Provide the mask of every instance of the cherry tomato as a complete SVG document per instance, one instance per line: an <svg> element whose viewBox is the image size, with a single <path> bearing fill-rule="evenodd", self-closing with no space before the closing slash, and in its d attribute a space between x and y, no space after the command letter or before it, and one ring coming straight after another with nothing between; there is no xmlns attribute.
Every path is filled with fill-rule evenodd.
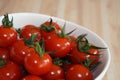
<svg viewBox="0 0 120 80"><path fill-rule="evenodd" d="M54 34L56 34L55 27L58 31L59 33L61 30L60 26L56 23L52 21L48 21L44 23L40 26L40 28L42 37L45 39L50 38L48 37ZM52 20L52 19L51 18L51 20Z"/></svg>
<svg viewBox="0 0 120 80"><path fill-rule="evenodd" d="M0 48L0 59L4 59L5 61L9 61L10 60L9 51L8 50L4 48Z"/></svg>
<svg viewBox="0 0 120 80"><path fill-rule="evenodd" d="M76 39L76 37L74 36L69 36L69 37L71 41L71 50L77 46Z"/></svg>
<svg viewBox="0 0 120 80"><path fill-rule="evenodd" d="M51 70L52 65L52 61L51 57L47 54L46 53L42 55L42 57L40 57L40 55L37 53L31 53L33 54L29 54L25 57L24 64L25 67L28 72L34 75L41 75L45 74Z"/></svg>
<svg viewBox="0 0 120 80"><path fill-rule="evenodd" d="M62 68L61 67L54 64L53 64L51 69L48 73L44 75L43 80L53 80L64 79L64 72Z"/></svg>
<svg viewBox="0 0 120 80"><path fill-rule="evenodd" d="M2 20L2 25L0 27L0 47L6 47L10 46L13 42L17 40L17 33L13 27L13 22L12 24L13 20L10 21L8 15L9 14L5 14L3 19Z"/></svg>
<svg viewBox="0 0 120 80"><path fill-rule="evenodd" d="M7 47L11 45L12 43L13 45L13 41L14 43L17 39L17 32L12 28L8 28L1 26L0 27L0 47Z"/></svg>
<svg viewBox="0 0 120 80"><path fill-rule="evenodd" d="M93 44L89 43L89 42L86 37L86 34L81 34L83 35L78 36L75 42L73 43L71 51L69 55L69 59L74 63L79 63L87 61L85 60L93 61L89 64L92 65L90 64L94 64L98 62L99 62L99 53L98 49L103 49L100 47L94 46Z"/></svg>
<svg viewBox="0 0 120 80"><path fill-rule="evenodd" d="M21 69L18 65L13 62L9 61L8 63L0 68L0 80L20 80L22 75Z"/></svg>
<svg viewBox="0 0 120 80"><path fill-rule="evenodd" d="M20 35L22 38L26 38L27 39L32 38L30 37L34 34L38 34L37 35L36 41L39 41L41 38L40 28L39 30L36 26L32 25L28 25L24 26L21 30Z"/></svg>
<svg viewBox="0 0 120 80"><path fill-rule="evenodd" d="M77 47L73 49L70 54L70 58L69 56L70 60L74 63L83 62L86 60L87 57L89 60L95 60L90 64L94 64L98 62L99 60L99 51L96 49L91 49L88 51L92 54L88 54L84 52L78 51ZM95 54L95 55L94 56L94 54ZM98 55L97 56L97 54L98 54ZM72 56L71 57L71 55L72 55Z"/></svg>
<svg viewBox="0 0 120 80"><path fill-rule="evenodd" d="M35 52L34 48L30 47L30 48L26 45L23 39L19 39L21 40L17 40L16 43L15 41L11 47L10 52L10 58L17 63L21 65L25 64L24 63L24 59L26 55L30 53Z"/></svg>
<svg viewBox="0 0 120 80"><path fill-rule="evenodd" d="M66 80L94 80L91 72L85 67L79 64L76 64L72 66L66 73Z"/></svg>
<svg viewBox="0 0 120 80"><path fill-rule="evenodd" d="M39 77L34 75L28 75L23 78L21 79L24 80L41 80L43 79Z"/></svg>
<svg viewBox="0 0 120 80"><path fill-rule="evenodd" d="M54 36L50 36L52 37L48 39L45 41L45 47L46 51L49 51L47 52L52 51L56 51L51 54L53 57L59 57L60 58L65 56L70 52L71 44L70 46L71 42L68 38L63 38L57 35L52 35Z"/></svg>

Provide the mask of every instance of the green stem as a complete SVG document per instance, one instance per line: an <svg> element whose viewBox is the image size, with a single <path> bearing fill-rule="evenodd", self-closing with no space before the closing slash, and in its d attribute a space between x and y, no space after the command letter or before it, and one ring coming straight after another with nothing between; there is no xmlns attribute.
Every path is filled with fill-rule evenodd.
<svg viewBox="0 0 120 80"><path fill-rule="evenodd" d="M43 54L47 53L45 52L44 39L43 38L39 41L41 42L36 42L35 45L36 52L40 55L40 58L44 57L43 56ZM41 43L41 47L40 45Z"/></svg>
<svg viewBox="0 0 120 80"><path fill-rule="evenodd" d="M65 38L70 38L68 36L76 30L77 29L75 29L71 31L66 34L65 31L66 24L65 22L64 26L63 26L61 31L59 32L56 28L56 32L60 37Z"/></svg>
<svg viewBox="0 0 120 80"><path fill-rule="evenodd" d="M86 37L87 34L83 34L79 36L78 37L76 40L77 44L77 48L80 52L84 52L88 54L92 54L90 53L90 49L106 49L106 48L94 46L90 44Z"/></svg>
<svg viewBox="0 0 120 80"><path fill-rule="evenodd" d="M8 15L9 14L5 14L3 19L2 20L2 25L5 27L9 28L13 26L13 16L10 22Z"/></svg>
<svg viewBox="0 0 120 80"><path fill-rule="evenodd" d="M39 42L36 42L35 44L36 48L35 46L36 51L40 56L41 59L43 56L43 51L39 44Z"/></svg>
<svg viewBox="0 0 120 80"><path fill-rule="evenodd" d="M25 44L29 47L34 47L35 39L37 38L38 34L32 34L31 38L28 39L24 38Z"/></svg>

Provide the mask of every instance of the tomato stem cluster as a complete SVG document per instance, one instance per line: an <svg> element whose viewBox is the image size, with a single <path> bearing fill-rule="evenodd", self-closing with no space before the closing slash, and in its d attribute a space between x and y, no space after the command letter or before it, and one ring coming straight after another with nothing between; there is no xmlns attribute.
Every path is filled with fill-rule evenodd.
<svg viewBox="0 0 120 80"><path fill-rule="evenodd" d="M38 34L32 34L31 38L29 39L24 38L25 44L30 47L34 47L34 43L36 38L37 38Z"/></svg>
<svg viewBox="0 0 120 80"><path fill-rule="evenodd" d="M53 32L51 31L55 30L55 24L53 24L52 18L50 18L50 22L49 25L43 24L41 26L42 28L41 29L47 32Z"/></svg>
<svg viewBox="0 0 120 80"><path fill-rule="evenodd" d="M90 44L86 37L87 34L84 34L80 35L76 41L77 43L77 49L82 52L84 52L88 54L92 54L88 51L91 49L106 49L106 48L94 46L95 45Z"/></svg>
<svg viewBox="0 0 120 80"><path fill-rule="evenodd" d="M35 49L36 51L40 56L41 59L43 56L44 53L45 55L45 50L44 43L44 39L41 39L41 45L41 47L39 42L37 42L35 44Z"/></svg>
<svg viewBox="0 0 120 80"><path fill-rule="evenodd" d="M89 43L89 41L86 39L87 34L82 34L82 35L78 36L76 40L75 36L69 36L70 34L73 33L76 29L74 29L66 34L65 32L66 22L61 30L61 27L56 23L54 23L51 17L49 22L48 21L42 24L38 29L36 26L33 25L28 25L21 29L16 30L18 32L19 35L16 34L16 39L14 40L14 42L11 42L10 46L6 46L7 49L10 48L10 60L14 61L14 62L11 62L9 64L12 64L13 66L20 68L19 66L18 67L16 63L20 64L22 66L24 67L22 69L24 70L23 74L26 74L29 75L30 74L31 75L40 76L43 78L46 77L46 74L48 74L48 79L47 80L53 80L53 78L49 78L49 72L51 77L51 74L52 74L52 77L56 76L56 72L59 72L57 75L59 76L59 78L54 78L55 80L57 80L57 79L65 79L65 80L79 80L80 78L85 80L88 80L88 78L89 78L89 80L93 80L92 73L90 72L90 69L92 71L95 70L96 66L98 66L101 63L99 62L99 52L98 49L107 49L102 47L97 47L97 46L95 46L93 44ZM8 14L5 14L3 20L2 20L3 25L2 25L3 27L0 27L1 28L0 30L5 27L10 27L13 26L13 18L10 21L8 16ZM5 60L0 58L0 68L2 70L3 66L5 66L4 68L7 71L6 69L6 66L8 64L6 59ZM55 65L61 68L61 69L63 69L63 72L61 72L62 75L63 75L62 78L60 77L60 71L57 71L53 74L53 72L52 69L55 69L56 70L55 68L52 67ZM77 73L77 76L78 76L78 73L81 74L80 77L77 78L74 78L72 79L72 77L76 76ZM9 65L8 66L7 68L11 71L9 68ZM0 35L0 39L3 40ZM1 48L4 48L4 47L0 46ZM19 80L16 78L15 80ZM13 65L14 62L15 62L15 64ZM12 28L9 28L9 29L12 29ZM5 30L2 30L2 31L5 31ZM4 34L1 34L1 35L4 35ZM17 37L20 37L17 39ZM20 70L19 72L22 71ZM7 28L5 28L6 30ZM1 43L3 43L2 41ZM17 72L19 71L17 70ZM0 75L2 72L0 71L1 72ZM21 77L20 75L19 77ZM90 79L90 77L92 78ZM46 78L44 80L46 80ZM8 80L7 78L6 80ZM25 68L25 70L24 69ZM13 70L14 71L14 69ZM85 74L85 76L84 75Z"/></svg>
<svg viewBox="0 0 120 80"><path fill-rule="evenodd" d="M55 29L57 34L61 37L64 38L70 38L68 36L76 30L77 29L74 29L71 31L67 33L65 33L66 22L65 24L64 22L64 25L61 31L60 32L56 29Z"/></svg>
<svg viewBox="0 0 120 80"><path fill-rule="evenodd" d="M8 14L5 14L3 19L2 20L2 25L5 27L9 28L13 26L13 16L11 20L9 20Z"/></svg>

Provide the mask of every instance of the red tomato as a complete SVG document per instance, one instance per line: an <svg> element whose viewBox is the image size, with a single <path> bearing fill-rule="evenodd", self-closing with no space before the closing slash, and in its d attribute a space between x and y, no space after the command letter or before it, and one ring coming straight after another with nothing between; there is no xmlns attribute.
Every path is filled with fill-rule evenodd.
<svg viewBox="0 0 120 80"><path fill-rule="evenodd" d="M11 45L12 43L13 45L13 41L14 43L17 39L17 31L16 33L15 29L11 28L3 27L5 26L0 26L0 47L7 47Z"/></svg>
<svg viewBox="0 0 120 80"><path fill-rule="evenodd" d="M66 73L66 80L94 80L91 72L85 67L79 64L75 64L77 65L73 65Z"/></svg>
<svg viewBox="0 0 120 80"><path fill-rule="evenodd" d="M60 26L56 23L54 22L50 22L48 21L44 23L40 26L41 32L42 37L45 39L50 38L48 37L54 34L56 34L56 33L55 29L52 28L56 28L58 31L62 31L61 30ZM49 29L45 29L45 27L49 27Z"/></svg>
<svg viewBox="0 0 120 80"><path fill-rule="evenodd" d="M67 71L70 67L74 65L75 64L63 64L62 67L64 70L65 71Z"/></svg>
<svg viewBox="0 0 120 80"><path fill-rule="evenodd" d="M91 63L94 64L92 63L97 63L99 61L99 51L96 49L91 49L88 51L92 54L88 54L84 52L82 52L77 50L79 49L75 48L71 51L70 55L69 59L70 57L70 59L73 63L84 62L86 59L87 58L90 60L95 60ZM92 55L95 54L96 54L96 55ZM71 55L72 55L72 56L71 57ZM98 54L98 55L97 55L97 54Z"/></svg>
<svg viewBox="0 0 120 80"><path fill-rule="evenodd" d="M43 79L39 77L34 75L28 75L23 78L21 79L24 80L41 80Z"/></svg>
<svg viewBox="0 0 120 80"><path fill-rule="evenodd" d="M77 46L76 39L76 37L74 36L69 36L69 37L71 41L71 50Z"/></svg>
<svg viewBox="0 0 120 80"><path fill-rule="evenodd" d="M69 36L69 38L72 40L70 41L75 41L76 39L76 37L72 35L73 36Z"/></svg>
<svg viewBox="0 0 120 80"><path fill-rule="evenodd" d="M35 52L34 48L30 48L25 44L24 40L20 39L22 40L18 40L14 43L13 44L11 47L10 52L10 58L14 61L19 64L23 64L22 65L24 64L24 59L26 55L30 53Z"/></svg>
<svg viewBox="0 0 120 80"><path fill-rule="evenodd" d="M34 75L41 75L45 74L50 71L50 70L52 66L52 61L51 57L47 54L43 54L43 55L41 58L39 53L31 53L33 54L29 54L25 57L24 64L25 67L28 72Z"/></svg>
<svg viewBox="0 0 120 80"><path fill-rule="evenodd" d="M9 51L8 50L4 48L0 48L0 59L4 59L5 61L9 61L10 60Z"/></svg>
<svg viewBox="0 0 120 80"><path fill-rule="evenodd" d="M5 14L3 19L2 20L2 25L0 27L0 47L6 47L10 46L13 42L17 40L17 33L13 27L13 18L10 22L8 14Z"/></svg>
<svg viewBox="0 0 120 80"><path fill-rule="evenodd" d="M27 25L23 27L20 33L20 36L23 38L27 38L27 39L31 38L32 34L37 34L38 35L36 39L36 41L39 41L41 39L41 35L40 31L36 26L32 25Z"/></svg>
<svg viewBox="0 0 120 80"><path fill-rule="evenodd" d="M64 79L55 79L58 80L66 80Z"/></svg>
<svg viewBox="0 0 120 80"><path fill-rule="evenodd" d="M51 69L48 73L44 75L43 80L53 80L64 79L64 72L62 68L61 67L54 64L53 64Z"/></svg>
<svg viewBox="0 0 120 80"><path fill-rule="evenodd" d="M22 73L20 67L16 64L10 61L6 64L6 65L1 68L0 69L0 80L20 80L22 75Z"/></svg>
<svg viewBox="0 0 120 80"><path fill-rule="evenodd" d="M94 64L98 62L99 62L99 53L98 49L103 49L105 48L94 46L93 44L89 43L89 42L86 37L86 34L81 34L83 35L78 36L77 40L73 43L71 51L68 57L69 57L69 58L73 63L77 63L86 62L86 60L93 61L89 64L92 65L90 64Z"/></svg>
<svg viewBox="0 0 120 80"><path fill-rule="evenodd" d="M54 35L52 36L48 39L45 41L45 47L46 51L49 51L47 52L52 51L56 51L50 55L54 56L52 57L61 57L59 58L66 56L70 51L71 45L71 41L67 38L63 38L58 36L58 35Z"/></svg>

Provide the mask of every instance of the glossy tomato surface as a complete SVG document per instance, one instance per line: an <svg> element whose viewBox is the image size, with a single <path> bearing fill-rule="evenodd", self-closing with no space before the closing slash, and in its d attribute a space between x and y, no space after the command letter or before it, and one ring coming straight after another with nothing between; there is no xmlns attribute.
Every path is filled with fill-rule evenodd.
<svg viewBox="0 0 120 80"><path fill-rule="evenodd" d="M0 80L20 80L22 76L22 74L20 66L19 66L13 62L9 61L6 65L0 68Z"/></svg>
<svg viewBox="0 0 120 80"><path fill-rule="evenodd" d="M84 62L87 58L92 61L93 60L92 64L94 64L98 62L99 62L99 51L96 49L92 49L88 50L90 51L90 54L84 52L78 51L78 49L77 48L73 48L73 49L70 54L72 56L69 57L73 63L77 63ZM95 54L95 55L94 56L94 54Z"/></svg>
<svg viewBox="0 0 120 80"><path fill-rule="evenodd" d="M76 64L74 65L70 68L69 69L66 73L66 80L94 80L91 72L85 67L79 64Z"/></svg>
<svg viewBox="0 0 120 80"><path fill-rule="evenodd" d="M54 35L52 36L48 39L45 41L45 47L46 51L50 52L48 51L53 51L53 53L51 55L54 57L59 57L60 58L66 56L70 51L71 45L71 41L67 38L62 38L57 35Z"/></svg>
<svg viewBox="0 0 120 80"><path fill-rule="evenodd" d="M17 39L17 33L14 28L8 28L1 26L0 27L0 47L7 47L13 44L13 41L14 43Z"/></svg>
<svg viewBox="0 0 120 80"><path fill-rule="evenodd" d="M5 48L0 48L0 59L4 59L5 61L9 61L10 59L10 57L9 50L8 50Z"/></svg>
<svg viewBox="0 0 120 80"><path fill-rule="evenodd" d="M60 66L53 64L51 69L48 73L44 75L43 80L51 80L64 79L64 72L62 68Z"/></svg>
<svg viewBox="0 0 120 80"><path fill-rule="evenodd" d="M33 53L31 54L30 54L25 57L24 64L25 67L28 72L34 75L41 75L45 74L51 70L52 64L52 59L48 54L44 54L41 58L40 55L37 53Z"/></svg>
<svg viewBox="0 0 120 80"><path fill-rule="evenodd" d="M35 36L37 34L36 42L37 40L38 42L41 38L41 36L40 29L37 29L39 28L34 25L28 25L24 26L21 30L20 35L22 38L26 38L27 39L32 38L30 37L34 34Z"/></svg>
<svg viewBox="0 0 120 80"><path fill-rule="evenodd" d="M22 80L41 80L43 79L38 76L32 75L28 75L24 77L23 76Z"/></svg>
<svg viewBox="0 0 120 80"><path fill-rule="evenodd" d="M24 63L24 59L26 55L36 51L34 50L35 49L30 47L30 49L25 43L23 39L19 39L21 40L17 40L16 43L15 41L11 47L10 52L10 58L17 63L21 65L25 64Z"/></svg>
<svg viewBox="0 0 120 80"><path fill-rule="evenodd" d="M56 34L56 31L57 29L59 33L60 30L61 32L61 28L59 24L58 26L58 24L54 22L50 23L48 20L47 22L43 23L40 27L42 37L45 39L49 38L50 36ZM44 27L49 27L49 29L44 29ZM52 31L51 29L52 27ZM56 30L54 29L56 28Z"/></svg>

